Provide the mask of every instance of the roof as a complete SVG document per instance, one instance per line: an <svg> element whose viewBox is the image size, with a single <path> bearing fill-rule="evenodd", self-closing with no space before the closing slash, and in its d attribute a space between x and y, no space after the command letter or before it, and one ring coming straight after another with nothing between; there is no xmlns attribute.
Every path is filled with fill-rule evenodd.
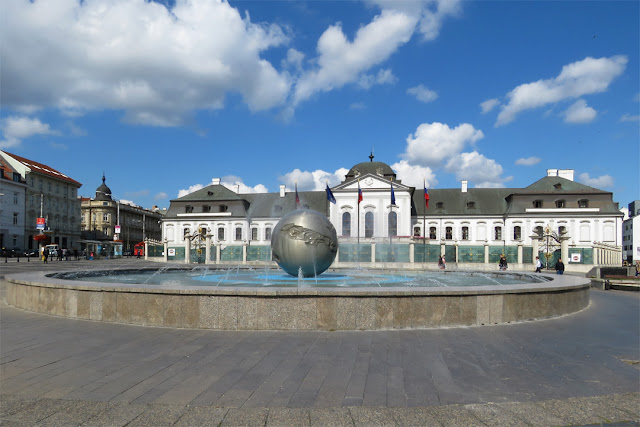
<svg viewBox="0 0 640 427"><path fill-rule="evenodd" d="M609 193L565 178L555 176L547 176L518 191L514 191L514 194L568 194L599 193Z"/></svg>
<svg viewBox="0 0 640 427"><path fill-rule="evenodd" d="M468 189L467 192L463 192L458 188L454 189L429 189L429 209L425 210L426 206L423 191L415 191L413 195L413 201L415 208L415 215L420 216L463 215L467 216L472 215L502 215L506 212L508 205L506 198L517 189L501 188L478 188ZM440 202L444 204L442 209L437 209L437 204ZM470 202L474 202L471 208Z"/></svg>
<svg viewBox="0 0 640 427"><path fill-rule="evenodd" d="M11 157L17 161L28 167L33 171L47 175L51 177L65 181L78 186L79 188L82 184L66 175L45 164L39 163L11 153L3 152L7 155Z"/></svg>
<svg viewBox="0 0 640 427"><path fill-rule="evenodd" d="M3 174L0 178L1 179L13 180L13 173L16 172L7 161L5 161L1 156L0 158L0 166L3 170Z"/></svg>
<svg viewBox="0 0 640 427"><path fill-rule="evenodd" d="M389 178L393 177L395 179L395 174L392 169L388 164L381 162L375 162L372 161L368 162L363 162L356 165L351 168L345 177L345 181L355 178L362 175L371 174L382 176Z"/></svg>
<svg viewBox="0 0 640 427"><path fill-rule="evenodd" d="M233 201L242 200L242 198L236 193L221 185L213 185L213 184L178 198L171 200L171 202L178 201Z"/></svg>
<svg viewBox="0 0 640 427"><path fill-rule="evenodd" d="M246 216L254 218L266 218L281 217L297 209L296 208L295 193L290 192L281 197L279 193L263 193L243 194L242 197L250 203L249 210ZM301 207L317 211L327 216L329 216L328 203L325 191L309 191L305 192L298 192Z"/></svg>

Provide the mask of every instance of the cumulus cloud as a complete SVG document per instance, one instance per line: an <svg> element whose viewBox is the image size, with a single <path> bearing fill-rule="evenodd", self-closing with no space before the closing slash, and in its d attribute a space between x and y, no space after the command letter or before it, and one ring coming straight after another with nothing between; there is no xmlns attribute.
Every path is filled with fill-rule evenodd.
<svg viewBox="0 0 640 427"><path fill-rule="evenodd" d="M324 190L327 184L331 187L336 185L343 181L349 170L345 168L340 168L333 172L328 172L321 170L317 170L312 172L308 171L301 171L300 169L296 169L281 176L279 180L289 188L294 188L297 182L298 191L317 191Z"/></svg>
<svg viewBox="0 0 640 427"><path fill-rule="evenodd" d="M567 123L581 124L585 123L589 123L594 120L597 114L596 110L588 106L585 100L579 99L566 110L564 114L564 121Z"/></svg>
<svg viewBox="0 0 640 427"><path fill-rule="evenodd" d="M0 123L0 128L3 134L3 138L0 142L0 148L7 148L19 146L23 140L36 135L58 135L57 131L52 130L48 124L42 123L39 119L20 116L10 116L3 119Z"/></svg>
<svg viewBox="0 0 640 427"><path fill-rule="evenodd" d="M490 99L481 103L480 105L481 109L481 112L484 114L489 112L499 105L500 101L498 99L494 98L495 99Z"/></svg>
<svg viewBox="0 0 640 427"><path fill-rule="evenodd" d="M596 58L588 57L582 60L564 66L557 77L524 84L518 86L507 94L508 103L502 106L495 125L500 126L510 123L520 112L556 103L564 100L578 98L585 95L603 92L607 90L612 81L624 72L628 60L626 56L619 56Z"/></svg>
<svg viewBox="0 0 640 427"><path fill-rule="evenodd" d="M625 114L620 117L619 122L635 122L640 121L640 115L635 115Z"/></svg>
<svg viewBox="0 0 640 427"><path fill-rule="evenodd" d="M0 78L2 89L0 100L3 106L15 109L55 107L74 117L87 111L108 109L124 111L126 121L157 126L178 126L193 110L223 108L226 93L239 93L251 111L258 111L284 105L291 86L288 74L279 72L261 56L269 49L286 44L289 38L279 26L253 23L226 2L203 0L178 0L171 8L157 2L100 0L84 1L48 0L44 1L14 1L3 3L3 13L13 18L4 21L0 29L0 37L3 41L3 71ZM293 52L290 61L299 60Z"/></svg>
<svg viewBox="0 0 640 427"><path fill-rule="evenodd" d="M375 85L391 84L395 84L397 80L390 69L385 69L383 70L379 70L377 74L375 75L366 74L361 76L358 82L359 86L364 89L368 89Z"/></svg>
<svg viewBox="0 0 640 427"><path fill-rule="evenodd" d="M542 160L538 157L532 156L531 157L525 158L521 158L517 159L515 163L516 165L527 166L532 166L538 164Z"/></svg>
<svg viewBox="0 0 640 427"><path fill-rule="evenodd" d="M578 181L588 186L600 189L605 188L612 188L614 184L614 179L609 175L604 175L597 177L592 177L586 172L578 175Z"/></svg>
<svg viewBox="0 0 640 427"><path fill-rule="evenodd" d="M296 84L293 97L294 105L311 97L316 93L329 91L358 81L363 73L386 60L402 45L409 41L416 25L416 18L395 10L385 9L368 24L358 30L353 41L349 41L344 33L340 24L331 25L321 36L317 44L318 57L315 61L317 67L303 75Z"/></svg>
<svg viewBox="0 0 640 427"><path fill-rule="evenodd" d="M221 184L227 188L233 191L238 191L242 194L253 193L267 193L268 189L264 185L260 184L252 187L245 184L241 178L237 176L229 175L221 178Z"/></svg>
<svg viewBox="0 0 640 427"><path fill-rule="evenodd" d="M513 177L502 178L503 168L494 160L486 157L476 151L458 154L450 159L446 166L447 172L455 173L457 180L465 180L472 181L475 187L492 188L504 187L504 183L510 181Z"/></svg>
<svg viewBox="0 0 640 427"><path fill-rule="evenodd" d="M416 97L420 101L426 103L432 102L432 101L436 100L438 96L436 92L429 89L421 84L420 85L407 89L407 93Z"/></svg>
<svg viewBox="0 0 640 427"><path fill-rule="evenodd" d="M473 144L484 137L483 131L475 129L471 124L463 123L452 129L447 125L441 123L435 122L430 124L426 123L422 124L417 128L415 133L407 137L407 143L406 152L401 156L410 163L426 166L437 166L448 159L460 153L467 144Z"/></svg>
<svg viewBox="0 0 640 427"><path fill-rule="evenodd" d="M415 187L417 188L426 185L427 188L431 188L437 186L438 182L433 171L430 167L426 167L417 165L412 165L405 160L400 160L402 161L390 165L396 174L397 178L402 181L402 184Z"/></svg>
<svg viewBox="0 0 640 427"><path fill-rule="evenodd" d="M135 207L140 207L136 203L130 200L122 199L120 199L119 202L121 204L129 205Z"/></svg>
<svg viewBox="0 0 640 427"><path fill-rule="evenodd" d="M160 192L156 194L153 199L156 201L164 200L168 198L168 194L164 192Z"/></svg>
<svg viewBox="0 0 640 427"><path fill-rule="evenodd" d="M180 189L178 193L178 198L185 196L201 189L205 187L201 184L196 184L192 185L186 189Z"/></svg>

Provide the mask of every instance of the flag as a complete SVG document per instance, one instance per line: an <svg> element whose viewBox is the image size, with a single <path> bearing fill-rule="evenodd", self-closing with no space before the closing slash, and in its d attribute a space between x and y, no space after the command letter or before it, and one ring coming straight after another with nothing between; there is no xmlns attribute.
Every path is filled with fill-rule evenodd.
<svg viewBox="0 0 640 427"><path fill-rule="evenodd" d="M425 182L424 193L424 194L426 206L427 210L429 207L429 197L428 190L426 188L426 184Z"/></svg>
<svg viewBox="0 0 640 427"><path fill-rule="evenodd" d="M396 202L393 186L392 182L391 185L391 205L394 206L395 206Z"/></svg>
<svg viewBox="0 0 640 427"><path fill-rule="evenodd" d="M300 201L298 192L297 187L297 181L295 184L295 196L296 208L300 208Z"/></svg>
<svg viewBox="0 0 640 427"><path fill-rule="evenodd" d="M362 191L360 187L359 180L358 181L358 204L363 200L363 196Z"/></svg>
<svg viewBox="0 0 640 427"><path fill-rule="evenodd" d="M328 183L326 186L327 199L332 203L336 204L336 200L331 190L328 186Z"/></svg>

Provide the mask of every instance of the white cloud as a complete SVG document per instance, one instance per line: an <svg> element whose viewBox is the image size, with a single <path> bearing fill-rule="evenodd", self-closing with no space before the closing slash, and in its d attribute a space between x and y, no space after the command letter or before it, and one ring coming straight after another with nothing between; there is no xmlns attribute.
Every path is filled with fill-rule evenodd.
<svg viewBox="0 0 640 427"><path fill-rule="evenodd" d="M526 158L521 158L517 159L515 163L516 165L527 166L532 166L537 164L541 162L541 158L533 156L530 157Z"/></svg>
<svg viewBox="0 0 640 427"><path fill-rule="evenodd" d="M488 113L500 104L500 102L498 99L494 98L495 99L490 99L481 103L480 105L482 114Z"/></svg>
<svg viewBox="0 0 640 427"><path fill-rule="evenodd" d="M395 84L397 80L390 69L384 69L378 71L377 75L373 75L367 74L361 76L357 84L364 89L368 89L375 85L391 84Z"/></svg>
<svg viewBox="0 0 640 427"><path fill-rule="evenodd" d="M564 121L567 123L581 124L585 123L589 123L594 120L597 114L596 110L588 106L585 100L579 99L566 110L564 114Z"/></svg>
<svg viewBox="0 0 640 427"><path fill-rule="evenodd" d="M609 188L613 187L614 183L614 179L609 175L604 175L597 177L592 178L589 174L585 172L578 175L578 181L586 185L596 188L600 189L605 188Z"/></svg>
<svg viewBox="0 0 640 427"><path fill-rule="evenodd" d="M395 172L398 179L402 181L402 184L419 188L426 184L427 189L437 186L438 182L433 171L430 167L426 167L410 164L405 159L390 166Z"/></svg>
<svg viewBox="0 0 640 427"><path fill-rule="evenodd" d="M437 99L438 97L437 93L420 84L420 85L410 88L407 91L408 94L415 96L418 100L422 102L427 103L431 102Z"/></svg>
<svg viewBox="0 0 640 427"><path fill-rule="evenodd" d="M640 115L635 115L625 114L620 117L619 122L635 122L640 121Z"/></svg>
<svg viewBox="0 0 640 427"><path fill-rule="evenodd" d="M350 103L349 109L352 110L363 110L367 107L366 106L364 103L360 102L356 102L351 104Z"/></svg>
<svg viewBox="0 0 640 427"><path fill-rule="evenodd" d="M455 173L457 180L467 180L474 183L474 187L493 188L504 187L504 183L511 180L513 177L502 178L503 167L494 160L488 158L474 150L473 152L462 153L450 159L445 167L448 172Z"/></svg>
<svg viewBox="0 0 640 427"><path fill-rule="evenodd" d="M460 153L467 144L473 144L484 137L483 131L475 129L471 124L463 123L452 129L446 124L436 122L430 124L424 123L419 126L414 134L407 137L407 145L406 152L401 156L410 162L408 163L437 167L444 161Z"/></svg>
<svg viewBox="0 0 640 427"><path fill-rule="evenodd" d="M332 173L321 170L317 170L312 172L296 169L281 176L279 180L291 189L295 188L296 182L299 191L317 191L324 190L327 184L331 187L336 185L343 181L349 170L341 167Z"/></svg>
<svg viewBox="0 0 640 427"><path fill-rule="evenodd" d="M156 201L163 200L167 199L168 198L168 194L164 192L160 192L156 194L153 199Z"/></svg>
<svg viewBox="0 0 640 427"><path fill-rule="evenodd" d="M179 190L178 194L178 198L180 198L203 188L205 187L201 184L195 184L185 189L183 189Z"/></svg>
<svg viewBox="0 0 640 427"><path fill-rule="evenodd" d="M8 116L0 122L0 128L3 134L3 138L0 142L0 148L6 148L19 146L23 140L36 135L58 135L57 131L52 130L48 124L42 123L39 119L20 116Z"/></svg>
<svg viewBox="0 0 640 427"><path fill-rule="evenodd" d="M134 202L129 200L121 199L120 198L119 203L122 204L129 205L135 207L140 207Z"/></svg>
<svg viewBox="0 0 640 427"><path fill-rule="evenodd" d="M198 109L215 109L224 107L225 95L230 92L240 94L251 111L258 111L284 105L291 87L290 77L285 73L280 73L267 61L261 57L268 49L286 44L289 38L279 26L254 24L226 2L205 0L176 1L174 6L168 8L158 2L97 0L87 1L49 0L45 1L10 1L3 5L3 14L13 17L0 25L0 38L3 42L1 85L3 89L0 100L5 109L56 107L74 117L87 111L108 109L124 111L127 121L158 126L172 126L182 124L186 116ZM293 52L290 59L295 62L296 56Z"/></svg>
<svg viewBox="0 0 640 427"><path fill-rule="evenodd" d="M508 103L503 105L496 122L496 126L504 125L514 120L520 112L559 102L567 99L578 98L585 95L606 91L612 81L624 72L628 59L624 56L614 56L609 58L594 58L588 57L582 60L564 66L558 76L554 78L520 85L507 94Z"/></svg>
<svg viewBox="0 0 640 427"><path fill-rule="evenodd" d="M237 191L239 188L239 193L243 194L252 193L267 193L268 189L264 185L260 184L253 187L246 185L240 177L229 175L221 178L221 184L227 188L233 191Z"/></svg>
<svg viewBox="0 0 640 427"><path fill-rule="evenodd" d="M385 9L368 24L358 30L353 41L349 41L343 32L340 24L331 25L320 37L317 44L318 57L315 61L317 67L302 76L297 83L294 91L293 100L294 106L308 99L316 93L329 91L358 81L363 73L386 60L402 45L409 41L416 25L416 18L398 11Z"/></svg>

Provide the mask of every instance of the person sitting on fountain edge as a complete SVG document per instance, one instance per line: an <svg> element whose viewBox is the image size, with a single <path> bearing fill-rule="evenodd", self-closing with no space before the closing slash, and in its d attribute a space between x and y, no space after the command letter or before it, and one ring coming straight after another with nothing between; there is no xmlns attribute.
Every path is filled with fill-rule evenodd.
<svg viewBox="0 0 640 427"><path fill-rule="evenodd" d="M507 270L508 266L507 261L505 255L501 255L501 257L499 263L499 268L502 272L503 271Z"/></svg>
<svg viewBox="0 0 640 427"><path fill-rule="evenodd" d="M446 269L445 256L443 255L439 257L438 266L441 269Z"/></svg>
<svg viewBox="0 0 640 427"><path fill-rule="evenodd" d="M558 259L558 260L555 267L557 275L563 275L565 267L562 261L562 259Z"/></svg>

